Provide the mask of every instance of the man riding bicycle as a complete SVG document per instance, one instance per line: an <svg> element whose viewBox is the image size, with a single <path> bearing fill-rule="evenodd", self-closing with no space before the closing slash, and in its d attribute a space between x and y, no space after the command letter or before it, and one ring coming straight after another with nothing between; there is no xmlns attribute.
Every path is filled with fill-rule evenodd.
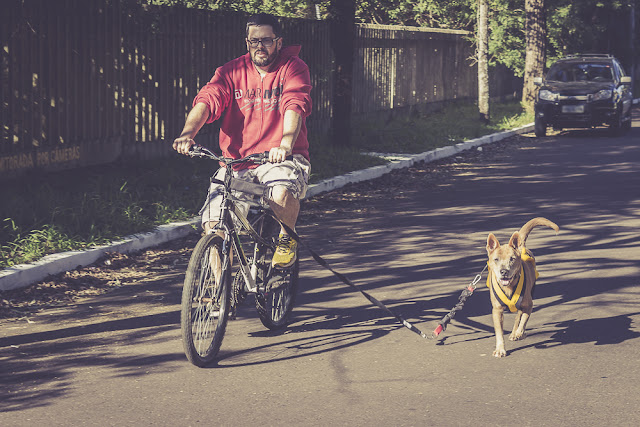
<svg viewBox="0 0 640 427"><path fill-rule="evenodd" d="M193 139L205 123L210 123L222 117L219 142L224 157L238 159L254 153L269 152L269 163L262 165L244 164L233 172L237 178L258 182L267 185L268 191L265 197L276 216L290 228L294 230L300 207L300 200L306 193L310 169L307 134L305 119L311 112L312 106L310 95L311 88L309 70L306 64L298 57L301 47L296 45L284 47L279 23L276 17L268 14L258 14L249 18L246 25L246 41L248 53L219 67L208 84L202 88L193 101L193 108L188 115L182 133L173 141L173 149L185 155L195 143ZM222 193L221 185L212 183L207 200L201 212L203 227L206 233L211 233L220 216ZM278 244L271 263L275 267L285 268L294 264L296 255L296 242L288 236L286 230L281 229ZM222 179L226 170L222 167L216 174L216 178Z"/></svg>

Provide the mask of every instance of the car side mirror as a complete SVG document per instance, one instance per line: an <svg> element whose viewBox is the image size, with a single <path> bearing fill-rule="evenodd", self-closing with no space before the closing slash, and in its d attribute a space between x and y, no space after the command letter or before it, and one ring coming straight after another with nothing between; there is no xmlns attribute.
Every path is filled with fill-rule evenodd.
<svg viewBox="0 0 640 427"><path fill-rule="evenodd" d="M625 76L621 77L621 84L626 85L630 85L632 82L632 78L629 76Z"/></svg>
<svg viewBox="0 0 640 427"><path fill-rule="evenodd" d="M536 86L541 86L543 83L542 77L534 77L533 81Z"/></svg>

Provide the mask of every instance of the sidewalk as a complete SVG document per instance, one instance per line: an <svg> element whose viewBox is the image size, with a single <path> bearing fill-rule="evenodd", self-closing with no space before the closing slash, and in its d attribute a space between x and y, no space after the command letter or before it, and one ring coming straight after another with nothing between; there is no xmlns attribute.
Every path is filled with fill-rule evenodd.
<svg viewBox="0 0 640 427"><path fill-rule="evenodd" d="M49 255L34 263L17 265L0 271L0 291L22 288L42 280L48 276L57 274L80 267L95 263L108 252L128 253L159 245L169 241L183 237L191 233L199 222L199 218L195 218L189 221L174 223L160 226L151 232L132 235L122 240L106 245L83 251L72 251ZM348 173L344 175L334 177L309 186L306 197L310 197L342 187L350 183L360 182L377 178L396 169L409 167L418 162L430 162L453 156L462 151L499 141L514 135L531 132L533 128L533 123L525 126L511 130L485 136L454 145L418 154L375 154L390 160L387 164Z"/></svg>

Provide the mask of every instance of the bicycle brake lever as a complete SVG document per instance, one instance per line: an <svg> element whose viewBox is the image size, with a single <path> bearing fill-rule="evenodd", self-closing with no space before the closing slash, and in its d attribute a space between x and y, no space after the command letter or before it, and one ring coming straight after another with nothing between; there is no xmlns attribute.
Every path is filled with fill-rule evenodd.
<svg viewBox="0 0 640 427"><path fill-rule="evenodd" d="M264 164L269 162L269 152L267 151L265 152L259 153L255 153L248 156L251 160L253 162L257 164Z"/></svg>
<svg viewBox="0 0 640 427"><path fill-rule="evenodd" d="M193 145L189 148L188 155L191 157L202 156L203 154L202 149L204 148L200 145L197 144Z"/></svg>

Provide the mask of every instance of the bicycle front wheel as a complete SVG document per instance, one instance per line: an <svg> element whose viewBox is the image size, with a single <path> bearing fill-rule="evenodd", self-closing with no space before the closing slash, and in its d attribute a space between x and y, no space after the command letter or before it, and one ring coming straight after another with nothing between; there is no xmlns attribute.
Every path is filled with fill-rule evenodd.
<svg viewBox="0 0 640 427"><path fill-rule="evenodd" d="M181 318L181 327L184 350L189 361L197 366L202 367L213 361L219 351L225 332L229 313L230 299L230 286L231 276L229 259L222 252L223 239L215 234L209 234L201 238L194 249L189 262L185 278L182 295Z"/></svg>

